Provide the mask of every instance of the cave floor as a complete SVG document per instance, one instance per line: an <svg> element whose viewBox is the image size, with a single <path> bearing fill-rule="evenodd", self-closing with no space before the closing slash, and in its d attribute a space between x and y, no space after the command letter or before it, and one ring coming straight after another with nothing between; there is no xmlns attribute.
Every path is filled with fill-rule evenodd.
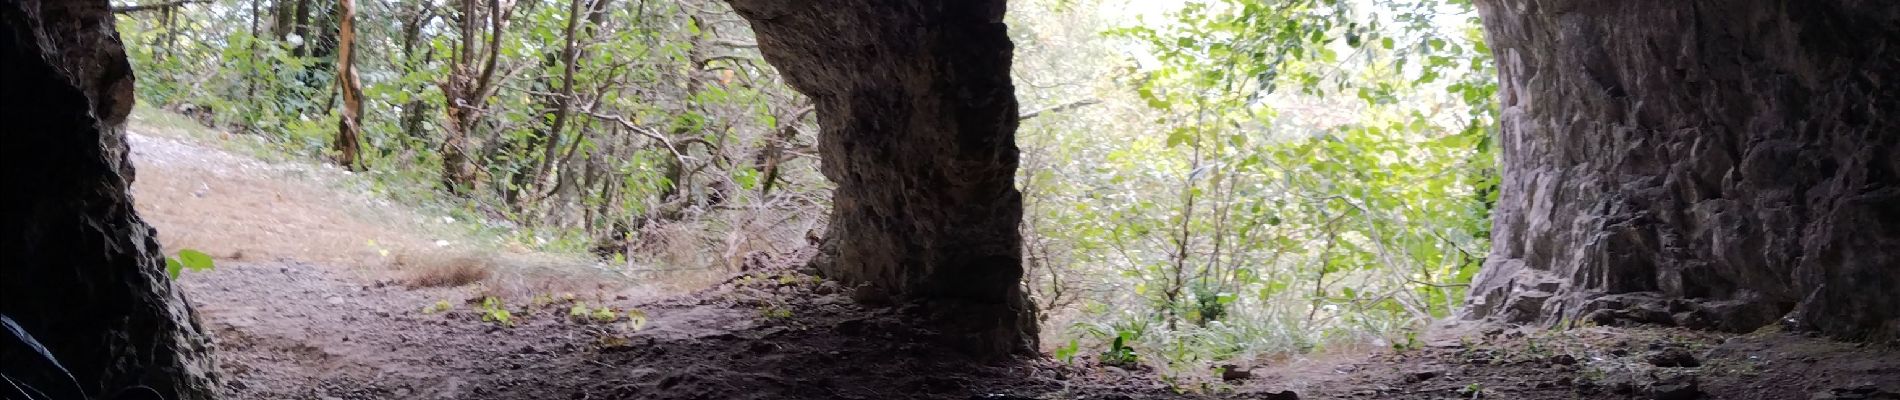
<svg viewBox="0 0 1900 400"><path fill-rule="evenodd" d="M576 284L593 278L570 279L563 289L530 288L506 294L512 327L486 320L482 300L494 292L482 285L410 288L392 271L404 256L425 257L445 241L390 222L408 217L368 195L335 190L344 173L308 164L262 161L202 144L217 138L166 131L134 116L133 148L140 210L158 229L168 245L208 250L219 259L216 270L187 272L179 281L214 341L227 399L892 399L896 398L991 399L1242 398L1251 399L1578 399L1900 399L1900 351L1895 345L1846 343L1772 330L1740 335L1659 328L1594 327L1562 331L1492 331L1426 341L1410 348L1331 352L1242 365L1252 376L1227 382L1211 377L1164 380L1152 372L1103 367L1086 355L1069 364L1043 357L987 362L971 361L940 345L901 310L860 308L838 289L778 261L694 292ZM613 308L614 322L571 315L576 305ZM644 314L644 324L628 320L628 309Z"/></svg>
<svg viewBox="0 0 1900 400"><path fill-rule="evenodd" d="M644 311L648 320L639 327L624 319L608 324L570 315L572 304L562 299L512 306L511 327L487 321L472 288L407 288L392 281L368 281L305 262L234 263L180 280L216 340L229 398L365 399L713 399L1070 398L1539 399L1607 398L1670 399L1896 399L1900 390L1900 351L1885 345L1856 344L1770 331L1741 335L1654 328L1587 328L1564 331L1495 331L1461 340L1440 340L1411 349L1292 359L1252 367L1251 378L1227 382L1199 380L1178 392L1152 374L1097 366L1085 357L1070 366L1044 357L980 363L934 345L933 332L915 328L901 310L865 310L811 276L789 269L760 270L700 292L655 301L605 300L586 304ZM423 312L446 298L454 303L449 311ZM1299 397L1273 397L1286 390Z"/></svg>

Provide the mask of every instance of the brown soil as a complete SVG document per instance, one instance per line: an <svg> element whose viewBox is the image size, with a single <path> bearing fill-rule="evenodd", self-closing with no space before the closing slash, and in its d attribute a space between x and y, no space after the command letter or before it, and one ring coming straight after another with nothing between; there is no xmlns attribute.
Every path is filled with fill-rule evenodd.
<svg viewBox="0 0 1900 400"><path fill-rule="evenodd" d="M1767 330L1750 334L1730 334L1655 327L1593 327L1558 331L1492 331L1459 338L1443 339L1412 349L1389 351L1316 363L1293 363L1256 369L1254 382L1242 385L1241 392L1260 387L1277 387L1316 395L1309 398L1443 399L1447 398L1564 399L1900 399L1900 349L1891 344L1857 344Z"/></svg>
<svg viewBox="0 0 1900 400"><path fill-rule="evenodd" d="M961 399L979 395L1039 395L1064 392L1129 394L1160 398L1172 393L1153 381L1084 374L1042 359L987 363L971 360L934 345L933 333L918 328L898 309L869 310L852 305L836 287L791 270L754 274L697 294L641 304L619 299L567 299L559 294L549 301L510 305L513 327L483 320L473 288L407 288L395 281L360 282L311 264L290 262L222 266L214 272L188 275L181 281L217 339L229 396L236 398L366 399L398 398L441 399L525 399L934 398ZM592 309L641 310L648 319L639 329L622 316L610 323L569 315L576 302ZM453 305L447 312L424 313L442 299Z"/></svg>
<svg viewBox="0 0 1900 400"><path fill-rule="evenodd" d="M1084 356L1071 366L1046 358L974 361L946 348L906 310L855 306L845 290L794 268L798 255L763 263L714 287L691 293L669 293L641 284L581 284L604 278L583 266L564 265L523 273L490 255L437 249L426 229L380 222L409 212L328 187L320 167L265 163L194 144L190 139L133 135L141 211L159 227L169 245L182 242L221 257L213 271L187 272L179 281L215 339L228 399L885 399L1348 398L1389 399L1497 398L1502 399L1648 398L1685 399L1900 399L1900 351L1890 344L1854 344L1773 331L1739 335L1652 328L1588 328L1565 331L1487 332L1431 341L1409 349L1349 352L1299 357L1238 367L1251 372L1226 383L1212 377L1181 380L1178 390L1149 373L1101 366ZM497 295L513 326L485 319L483 299ZM359 242L365 235L405 251L396 258ZM310 180L284 179L288 171L317 171ZM610 306L613 322L602 322L591 311ZM587 317L571 316L575 304L587 307Z"/></svg>

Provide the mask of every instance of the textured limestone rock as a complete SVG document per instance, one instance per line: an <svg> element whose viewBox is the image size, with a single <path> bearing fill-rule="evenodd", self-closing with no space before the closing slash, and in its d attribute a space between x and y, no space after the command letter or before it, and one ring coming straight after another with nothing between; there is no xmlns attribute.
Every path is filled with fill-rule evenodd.
<svg viewBox="0 0 1900 400"><path fill-rule="evenodd" d="M167 399L212 398L213 378L209 346L190 309L165 277L154 231L135 214L128 191L132 177L122 125L133 104L133 79L105 0L76 1L0 0L0 180L0 270L0 309L43 344L73 376L60 376L41 357L7 335L0 335L0 373L56 398L106 398L149 389Z"/></svg>
<svg viewBox="0 0 1900 400"><path fill-rule="evenodd" d="M869 284L901 301L925 304L954 342L968 346L973 353L996 355L1033 348L1035 327L1032 310L1020 287L1020 194L1012 184L1018 162L1014 136L1018 114L1009 72L1013 50L1003 23L1003 0L833 0L819 1L729 0L737 12L752 23L762 52L793 87L812 97L821 129L819 147L825 176L838 184L824 254L817 264L827 276L852 284Z"/></svg>
<svg viewBox="0 0 1900 400"><path fill-rule="evenodd" d="M1747 331L1780 320L1843 337L1892 336L1900 332L1900 30L1900 2L1877 0L1774 1L1770 0L1670 1L1636 0L1480 0L1479 5L1502 78L1502 195L1495 213L1494 250L1472 289L1465 317L1521 323L1550 323L1582 316L1601 323L1631 320Z"/></svg>

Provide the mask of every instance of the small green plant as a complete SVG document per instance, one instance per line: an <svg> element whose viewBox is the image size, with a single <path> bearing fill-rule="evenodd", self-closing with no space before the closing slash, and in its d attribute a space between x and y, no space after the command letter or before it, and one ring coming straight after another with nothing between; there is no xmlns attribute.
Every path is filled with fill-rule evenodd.
<svg viewBox="0 0 1900 400"><path fill-rule="evenodd" d="M594 310L592 317L594 321L602 323L609 323L614 322L619 319L619 314L611 307L602 307Z"/></svg>
<svg viewBox="0 0 1900 400"><path fill-rule="evenodd" d="M1536 336L1533 335L1524 337L1527 343L1527 350L1532 358L1540 359L1549 356L1549 351L1544 346L1540 345Z"/></svg>
<svg viewBox="0 0 1900 400"><path fill-rule="evenodd" d="M569 316L575 319L582 319L586 317L591 313L588 307L581 303L577 303L570 308Z"/></svg>
<svg viewBox="0 0 1900 400"><path fill-rule="evenodd" d="M1461 396L1465 396L1470 399L1476 399L1483 398L1484 389L1482 383L1473 382L1460 389L1458 391Z"/></svg>
<svg viewBox="0 0 1900 400"><path fill-rule="evenodd" d="M445 300L441 300L431 305L427 306L422 309L423 314L433 314L447 311L452 308L452 304Z"/></svg>
<svg viewBox="0 0 1900 400"><path fill-rule="evenodd" d="M1205 326L1210 322L1222 320L1226 316L1228 305L1236 299L1232 293L1224 293L1212 288L1204 286L1199 286L1194 289L1196 305L1190 314L1197 325Z"/></svg>
<svg viewBox="0 0 1900 400"><path fill-rule="evenodd" d="M1402 342L1396 341L1392 343L1392 348L1398 352L1403 352L1415 350L1421 347L1421 344L1418 340L1416 331L1407 329L1404 334L1404 339Z"/></svg>
<svg viewBox="0 0 1900 400"><path fill-rule="evenodd" d="M189 269L194 272L200 272L214 269L214 262L210 256L197 250L187 248L180 250L177 256L165 258L165 262L168 278L177 279L183 270Z"/></svg>
<svg viewBox="0 0 1900 400"><path fill-rule="evenodd" d="M790 319L793 315L792 311L786 308L777 306L767 306L760 309L761 316L768 319Z"/></svg>
<svg viewBox="0 0 1900 400"><path fill-rule="evenodd" d="M554 295L548 294L536 294L531 299L531 308L540 308L556 304L560 302Z"/></svg>
<svg viewBox="0 0 1900 400"><path fill-rule="evenodd" d="M1125 368L1134 367L1139 361L1139 357L1132 347L1126 346L1124 335L1118 335L1112 342L1109 348L1104 351L1101 355L1101 362L1106 365L1121 367Z"/></svg>
<svg viewBox="0 0 1900 400"><path fill-rule="evenodd" d="M505 326L513 327L513 323L512 314L498 298L490 296L485 298L482 303L482 320L485 322L493 322Z"/></svg>
<svg viewBox="0 0 1900 400"><path fill-rule="evenodd" d="M1055 350L1055 357L1061 359L1065 364L1072 365L1075 357L1077 355L1079 348L1079 340L1071 339L1068 344Z"/></svg>
<svg viewBox="0 0 1900 400"><path fill-rule="evenodd" d="M648 321L648 316L644 311L636 309L627 309L626 314L628 326L631 330L637 331L643 329Z"/></svg>

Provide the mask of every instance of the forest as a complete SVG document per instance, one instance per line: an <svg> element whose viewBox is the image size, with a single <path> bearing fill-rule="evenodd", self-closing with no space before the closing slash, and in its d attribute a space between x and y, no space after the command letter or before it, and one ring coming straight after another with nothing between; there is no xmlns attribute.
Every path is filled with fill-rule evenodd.
<svg viewBox="0 0 1900 400"><path fill-rule="evenodd" d="M1310 352L1330 346L1418 346L1417 332L1462 304L1466 286L1488 253L1489 210L1496 200L1494 70L1474 10L1464 1L1186 0L1177 4L1076 0L1011 3L1008 22L1016 53L1013 77L1022 108L1017 144L1022 153L1024 284L1039 311L1044 350L1065 359L1091 355L1193 376L1218 362ZM432 205L518 244L550 252L585 253L627 275L667 279L654 271L737 271L757 253L787 252L823 235L832 186L818 170L814 108L762 58L746 23L720 1L508 1L219 0L129 4L114 9L135 70L140 102L178 112L287 156L318 159L370 177L380 194L402 202Z"/></svg>
<svg viewBox="0 0 1900 400"><path fill-rule="evenodd" d="M1900 3L1852 0L549 0L0 0L0 346L0 399L983 399L1900 399L1900 203Z"/></svg>

